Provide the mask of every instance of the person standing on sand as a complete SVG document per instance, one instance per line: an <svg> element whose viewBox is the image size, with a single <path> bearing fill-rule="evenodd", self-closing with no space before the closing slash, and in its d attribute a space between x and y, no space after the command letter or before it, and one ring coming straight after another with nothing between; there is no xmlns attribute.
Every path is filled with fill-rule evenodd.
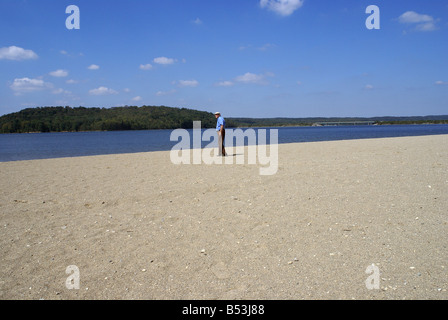
<svg viewBox="0 0 448 320"><path fill-rule="evenodd" d="M221 116L220 112L216 112L215 115L216 120L217 118L217 123L216 130L218 134L218 155L221 156L227 156L224 145L225 135L225 119Z"/></svg>

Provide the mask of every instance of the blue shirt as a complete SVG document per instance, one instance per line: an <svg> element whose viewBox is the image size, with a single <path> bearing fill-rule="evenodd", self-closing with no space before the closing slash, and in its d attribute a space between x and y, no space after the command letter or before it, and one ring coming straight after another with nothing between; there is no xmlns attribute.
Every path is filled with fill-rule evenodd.
<svg viewBox="0 0 448 320"><path fill-rule="evenodd" d="M221 115L217 120L217 122L216 131L220 131L222 125L223 126L225 130L225 120Z"/></svg>

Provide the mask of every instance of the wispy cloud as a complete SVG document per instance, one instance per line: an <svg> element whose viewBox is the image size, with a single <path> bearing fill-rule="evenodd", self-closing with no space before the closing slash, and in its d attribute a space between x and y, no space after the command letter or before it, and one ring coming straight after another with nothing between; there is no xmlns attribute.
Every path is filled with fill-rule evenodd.
<svg viewBox="0 0 448 320"><path fill-rule="evenodd" d="M46 82L41 79L33 79L26 77L22 78L16 78L11 85L10 88L14 91L15 95L20 95L25 93L29 93L53 88L53 84Z"/></svg>
<svg viewBox="0 0 448 320"><path fill-rule="evenodd" d="M237 76L235 79L236 82L249 83L259 83L264 80L264 77L261 75L259 75L248 72L243 75Z"/></svg>
<svg viewBox="0 0 448 320"><path fill-rule="evenodd" d="M438 21L431 16L424 14L420 14L413 11L408 11L404 13L398 18L399 22L403 24L411 25L415 26L415 30L418 31L432 31L437 30L436 22Z"/></svg>
<svg viewBox="0 0 448 320"><path fill-rule="evenodd" d="M234 85L235 84L231 81L223 81L216 83L215 86L224 87L229 87Z"/></svg>
<svg viewBox="0 0 448 320"><path fill-rule="evenodd" d="M141 64L139 68L142 70L150 70L154 67L150 64L144 64L146 65Z"/></svg>
<svg viewBox="0 0 448 320"><path fill-rule="evenodd" d="M263 74L256 74L249 72L246 73L238 76L233 79L232 81L228 80L222 81L215 83L216 88L217 87L229 87L233 86L238 83L243 84L250 84L265 85L269 84L267 78L272 76L273 78L274 74L270 72L267 72Z"/></svg>
<svg viewBox="0 0 448 320"><path fill-rule="evenodd" d="M37 59L38 57L36 53L31 50L27 50L16 46L9 46L11 47L6 47L0 48L0 60L4 59L9 60L14 60L18 61L23 60Z"/></svg>
<svg viewBox="0 0 448 320"><path fill-rule="evenodd" d="M261 51L265 51L267 50L275 47L275 45L270 43L267 43L262 46L257 48L257 49Z"/></svg>
<svg viewBox="0 0 448 320"><path fill-rule="evenodd" d="M158 57L154 59L153 62L157 64L166 65L174 64L176 61L175 59L164 57Z"/></svg>
<svg viewBox="0 0 448 320"><path fill-rule="evenodd" d="M197 87L199 84L200 83L196 80L180 80L178 83L178 87Z"/></svg>
<svg viewBox="0 0 448 320"><path fill-rule="evenodd" d="M243 75L238 76L233 80L236 82L250 84L255 84L264 85L268 84L267 77L271 77L275 75L274 74L267 72L269 73L261 74L256 74L248 72Z"/></svg>
<svg viewBox="0 0 448 320"><path fill-rule="evenodd" d="M292 14L292 13L303 6L304 2L304 0L260 0L260 4L261 8L265 8L271 11L273 11L282 16L288 16Z"/></svg>
<svg viewBox="0 0 448 320"><path fill-rule="evenodd" d="M89 66L88 69L91 70L97 70L101 68L97 65L93 64Z"/></svg>
<svg viewBox="0 0 448 320"><path fill-rule="evenodd" d="M72 93L71 91L65 90L61 88L59 88L52 91L53 94L62 94L71 95Z"/></svg>
<svg viewBox="0 0 448 320"><path fill-rule="evenodd" d="M191 22L196 25L201 25L203 22L198 18L197 18Z"/></svg>
<svg viewBox="0 0 448 320"><path fill-rule="evenodd" d="M101 87L94 89L90 90L89 93L91 95L99 96L103 95L107 95L118 94L118 92L112 89L102 86Z"/></svg>
<svg viewBox="0 0 448 320"><path fill-rule="evenodd" d="M259 47L256 47L250 44L248 45L244 45L239 47L239 50L243 51L244 50L253 49L261 51L265 51L272 48L276 47L276 45L275 44L267 43Z"/></svg>
<svg viewBox="0 0 448 320"><path fill-rule="evenodd" d="M60 69L49 73L51 76L56 77L67 77L68 75L68 71Z"/></svg>
<svg viewBox="0 0 448 320"><path fill-rule="evenodd" d="M440 81L436 81L435 84L438 85L448 85L448 81L444 81L438 80Z"/></svg>
<svg viewBox="0 0 448 320"><path fill-rule="evenodd" d="M69 53L68 51L64 50L60 50L59 53L65 56L70 57L75 57L79 56L81 57L85 55L81 52L76 54L74 53Z"/></svg>
<svg viewBox="0 0 448 320"><path fill-rule="evenodd" d="M176 92L176 90L174 89L167 91L159 91L154 95L159 96L163 96L172 94Z"/></svg>

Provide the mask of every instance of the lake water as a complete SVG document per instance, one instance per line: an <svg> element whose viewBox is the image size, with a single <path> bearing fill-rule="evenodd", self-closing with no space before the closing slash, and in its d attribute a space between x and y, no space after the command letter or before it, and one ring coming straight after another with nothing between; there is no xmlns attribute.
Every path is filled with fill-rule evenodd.
<svg viewBox="0 0 448 320"><path fill-rule="evenodd" d="M85 156L109 154L132 153L170 150L179 141L170 141L171 130L149 130L143 131L88 132L64 133L4 134L0 134L0 162L67 157ZM269 142L269 129L278 129L278 143L284 143L309 142L339 140L376 138L429 135L448 134L448 125L401 125L365 126L301 127L268 128L267 137ZM202 146L207 146L211 141L204 141ZM193 130L188 130L191 134Z"/></svg>

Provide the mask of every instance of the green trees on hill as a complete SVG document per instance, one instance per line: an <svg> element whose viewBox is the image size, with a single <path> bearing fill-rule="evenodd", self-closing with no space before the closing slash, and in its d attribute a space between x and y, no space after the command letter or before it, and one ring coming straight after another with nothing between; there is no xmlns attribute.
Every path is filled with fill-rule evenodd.
<svg viewBox="0 0 448 320"><path fill-rule="evenodd" d="M158 129L192 128L194 121L202 121L202 128L210 128L214 127L216 121L212 113L182 108L174 108L163 106L158 107L154 106L145 106L139 107L131 106L127 107L103 108L90 108L80 107L76 108L66 107L48 107L30 108L0 117L0 133L56 132L91 131L143 130Z"/></svg>

